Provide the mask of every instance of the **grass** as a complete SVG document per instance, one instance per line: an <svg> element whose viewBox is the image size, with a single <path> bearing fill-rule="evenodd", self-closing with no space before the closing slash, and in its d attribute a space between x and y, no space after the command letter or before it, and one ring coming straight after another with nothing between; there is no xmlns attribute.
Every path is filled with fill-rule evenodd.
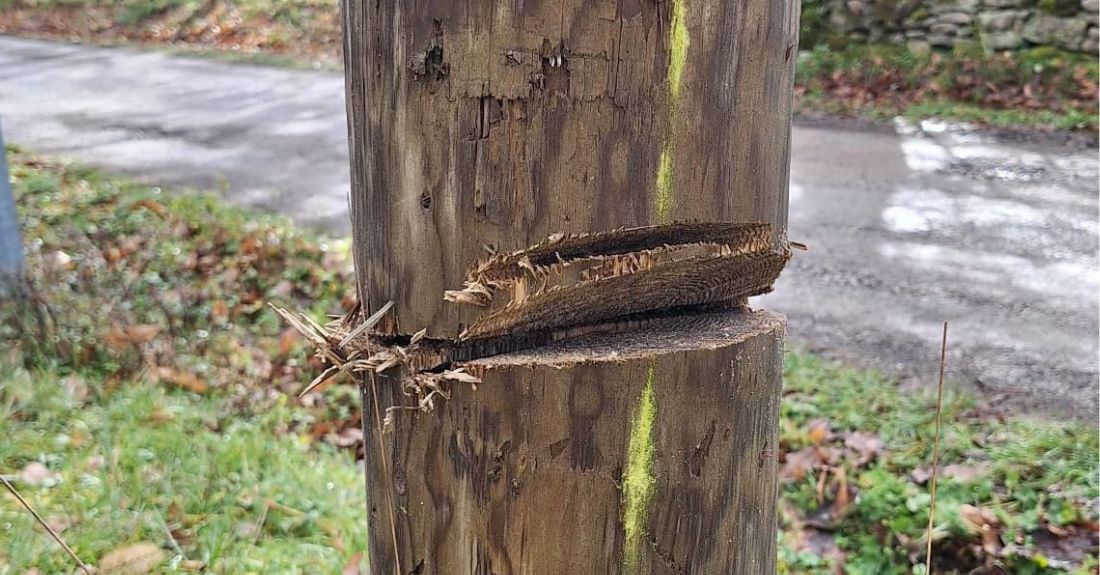
<svg viewBox="0 0 1100 575"><path fill-rule="evenodd" d="M1096 132L1098 65L1094 57L1046 48L989 56L973 49L961 48L952 53L916 54L898 46L858 46L835 50L820 46L800 56L796 71L797 111L806 114L820 113L861 116L878 119L900 115L918 118L934 117L1004 127L1035 127Z"/></svg>
<svg viewBox="0 0 1100 575"><path fill-rule="evenodd" d="M332 0L0 0L0 32L36 37L75 39L96 44L137 43L150 46L171 46L174 51L191 55L228 56L232 59L261 64L335 68L339 66L341 45L338 5Z"/></svg>
<svg viewBox="0 0 1100 575"><path fill-rule="evenodd" d="M0 404L0 472L8 476L86 561L94 564L139 542L150 542L161 554L158 572L183 572L201 565L216 573L332 573L353 562L365 545L362 480L355 461L361 443L356 390L338 385L301 403L290 398L320 367L262 304L270 299L309 310L316 319L350 306L346 245L301 233L283 221L228 207L210 196L172 194L82 167L11 150L12 171L30 270L49 325L46 334L34 330L39 313L0 306ZM798 353L787 354L780 452L784 480L781 487L780 569L782 573L884 573L919 573L929 494L919 475L927 470L934 419L933 396L901 394L889 379ZM947 399L934 561L939 572L1096 572L1097 429L1077 423L999 417L978 408L973 399L954 392ZM69 560L6 494L0 496L0 573L70 572ZM23 474L36 467L47 476L27 479Z"/></svg>
<svg viewBox="0 0 1100 575"><path fill-rule="evenodd" d="M857 460L860 453L842 453L837 464L824 463L806 470L804 477L786 480L781 493L786 506L783 557L786 573L832 573L833 564L843 563L848 574L912 573L919 566L930 495L914 476L929 465L935 418L934 394L901 394L890 380L870 372L853 370L804 354L787 354L781 444L788 456L808 449L843 450L851 437L880 439L883 450L862 466ZM1094 573L1098 563L1094 546L1100 441L1095 426L1015 417L1002 418L979 409L972 397L955 392L946 396L940 467L949 471L939 484L936 516L938 540L934 555L936 568L1001 569L1013 573L1057 572L1051 564L1063 565L1076 573ZM844 478L857 494L827 527L838 549L832 558L798 550L799 528L822 509L836 508L836 469L845 469ZM1048 544L1047 532L1068 532L1082 535L1089 542L1079 549L1078 561L1062 563L1048 554L1063 552ZM996 519L990 544L998 553L982 550L982 532L973 522L975 509L988 511ZM822 497L818 486L826 469L831 472ZM828 437L813 436L823 423L828 425ZM935 367L929 366L930 381Z"/></svg>
<svg viewBox="0 0 1100 575"><path fill-rule="evenodd" d="M188 560L201 562L217 573L337 573L365 544L363 530L364 494L352 452L314 441L293 429L301 414L282 400L262 414L243 415L226 399L170 390L141 379L130 380L113 391L98 388L83 398L58 383L64 378L54 369L30 371L7 362L0 369L0 437L0 459L8 473L38 461L57 473L53 487L20 487L49 522L65 527L62 536L82 559L94 563L113 550L146 540L165 550L165 572ZM70 572L72 563L16 503L5 495L0 504L0 572L23 573L35 569L45 573ZM95 389L103 383L94 373L64 376L83 379Z"/></svg>
<svg viewBox="0 0 1100 575"><path fill-rule="evenodd" d="M796 109L800 114L855 116L878 120L899 115L920 118L934 117L1001 127L1043 128L1097 132L1097 63L1095 57L1046 48L989 56L976 44L961 47L950 53L917 54L899 46L844 45L841 49L828 49L826 11L820 0L803 0L801 46L810 47L799 59L796 74ZM151 46L169 47L174 52L272 65L338 69L341 59L339 10L334 0L0 0L0 33L79 40L92 43L135 42Z"/></svg>
<svg viewBox="0 0 1100 575"><path fill-rule="evenodd" d="M11 170L38 310L5 305L0 310L0 389L0 472L19 479L32 463L42 464L58 478L18 485L42 514L65 528L62 535L87 562L96 563L111 551L139 541L151 541L167 554L166 571L197 561L220 573L276 572L298 573L336 572L364 547L362 528L363 493L352 450L336 448L359 426L357 392L345 385L305 404L287 401L290 393L315 374L317 366L304 347L263 304L271 300L311 309L316 318L344 309L350 298L345 244L305 235L281 220L227 207L211 195L169 194L73 164L40 160L11 149ZM0 573L61 572L68 560L6 495L0 498Z"/></svg>

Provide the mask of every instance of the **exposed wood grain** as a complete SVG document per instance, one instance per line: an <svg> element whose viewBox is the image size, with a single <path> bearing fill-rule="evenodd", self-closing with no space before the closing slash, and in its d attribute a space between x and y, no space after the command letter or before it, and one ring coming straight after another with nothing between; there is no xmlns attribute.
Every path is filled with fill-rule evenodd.
<svg viewBox="0 0 1100 575"><path fill-rule="evenodd" d="M484 378L477 390L455 385L453 396L431 413L401 412L385 442L390 474L383 473L380 451L367 449L370 519L372 573L393 574L394 554L386 505L388 491L396 500L398 546L404 571L426 574L539 574L590 573L765 574L774 572L776 515L776 440L783 331L782 319L772 314L727 311L666 319L638 332L593 336L535 350L481 359L467 365ZM405 401L394 378L378 378L381 408ZM652 418L647 436L639 438L639 406L648 389ZM629 477L651 487L641 506L630 503ZM629 469L637 445L651 449L645 469ZM633 541L623 522L632 514L638 519ZM374 409L370 392L364 395L368 414Z"/></svg>
<svg viewBox="0 0 1100 575"><path fill-rule="evenodd" d="M556 232L575 233L684 220L760 221L772 224L777 235L785 232L790 87L799 3L790 0L669 0L577 0L500 2L487 0L368 1L344 0L347 28L346 52L353 186L351 205L361 292L372 309L392 299L396 306L382 330L407 335L427 326L429 337L455 337L477 312L443 303L442 292L460 286L469 266L483 256L483 244L504 252L522 249Z"/></svg>
<svg viewBox="0 0 1100 575"><path fill-rule="evenodd" d="M389 300L395 307L375 329L395 343L425 327L424 354L464 365L484 378L476 391L460 384L431 413L397 410L392 430L376 449L374 421L364 417L372 574L469 574L770 574L775 572L776 436L781 383L782 319L766 312L669 308L680 302L699 304L757 292L785 260L790 99L799 7L795 0L343 0L352 180L351 206L356 267L367 316ZM616 293L579 284L587 300L561 318L550 291L528 293L522 268L558 258L561 247L533 250L515 262L504 257L475 281L501 282L529 308L486 331L492 338L455 342L466 327L504 307L445 304L444 290L458 290L487 250L509 255L555 234L580 234L676 221L767 223L770 259L736 270L721 258L695 258L697 281L645 283L658 275L613 275L600 287L626 286ZM407 403L401 381L405 367L382 373L363 392L364 414ZM629 239L641 250L665 243L657 230ZM624 246L596 240L616 265ZM568 255L583 259L588 243L567 241Z"/></svg>

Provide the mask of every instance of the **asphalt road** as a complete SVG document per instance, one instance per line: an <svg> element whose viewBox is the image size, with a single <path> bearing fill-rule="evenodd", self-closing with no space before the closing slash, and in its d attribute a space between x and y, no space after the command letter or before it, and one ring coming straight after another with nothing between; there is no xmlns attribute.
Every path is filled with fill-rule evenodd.
<svg viewBox="0 0 1100 575"><path fill-rule="evenodd" d="M788 314L790 339L799 346L898 375L910 386L933 386L942 320L951 320L949 375L979 389L986 404L1056 416L1094 418L1098 410L1098 290L1100 283L1097 150L1046 143L1007 143L955 126L898 123L892 131L795 126L792 151L790 236L811 245L809 252L799 254L771 294L754 302ZM347 232L346 203L348 175L342 77L334 74L237 65L117 49L96 49L0 37L0 112L8 139L34 150L71 157L158 184L217 189L233 202L282 212L302 224L339 234Z"/></svg>

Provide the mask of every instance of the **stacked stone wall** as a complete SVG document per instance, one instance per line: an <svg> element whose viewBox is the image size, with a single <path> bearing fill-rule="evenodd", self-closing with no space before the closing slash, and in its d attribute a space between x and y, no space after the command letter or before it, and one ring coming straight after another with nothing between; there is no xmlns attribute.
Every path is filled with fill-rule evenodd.
<svg viewBox="0 0 1100 575"><path fill-rule="evenodd" d="M904 44L918 52L933 49L953 49L959 46L979 46L988 53L1048 46L1075 52L1097 54L1100 35L1098 28L1099 0L803 0L804 23L803 49L821 43L836 45L862 42Z"/></svg>

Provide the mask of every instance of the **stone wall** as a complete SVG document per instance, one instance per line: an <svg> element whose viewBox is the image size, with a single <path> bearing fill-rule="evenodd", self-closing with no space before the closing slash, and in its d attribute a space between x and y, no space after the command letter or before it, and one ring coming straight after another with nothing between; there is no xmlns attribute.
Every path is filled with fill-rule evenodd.
<svg viewBox="0 0 1100 575"><path fill-rule="evenodd" d="M906 44L915 51L954 48L959 45L980 46L988 53L1042 46L1049 46L1076 52L1098 54L1100 0L803 0L804 26L819 26L820 30L803 33L804 49L823 41L832 44L861 42Z"/></svg>

